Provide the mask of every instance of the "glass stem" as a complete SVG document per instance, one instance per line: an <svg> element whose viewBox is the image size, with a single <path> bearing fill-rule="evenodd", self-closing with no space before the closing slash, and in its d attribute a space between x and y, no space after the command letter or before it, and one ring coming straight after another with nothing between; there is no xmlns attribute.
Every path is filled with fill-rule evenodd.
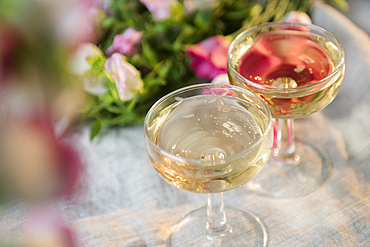
<svg viewBox="0 0 370 247"><path fill-rule="evenodd" d="M227 223L226 217L223 197L223 193L208 193L207 196L207 215L206 230L206 234L213 236L224 236L231 232L231 228Z"/></svg>
<svg viewBox="0 0 370 247"><path fill-rule="evenodd" d="M294 165L295 164L299 161L299 157L297 156L295 150L296 152L294 133L294 120L290 119L279 119L277 120L278 124L278 131L276 137L276 148L274 151L274 157L276 161L281 162L288 164Z"/></svg>

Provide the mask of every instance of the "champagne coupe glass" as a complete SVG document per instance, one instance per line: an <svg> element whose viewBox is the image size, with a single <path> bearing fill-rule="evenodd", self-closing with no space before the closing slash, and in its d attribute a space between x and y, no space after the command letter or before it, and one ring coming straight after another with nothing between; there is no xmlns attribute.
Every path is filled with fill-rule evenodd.
<svg viewBox="0 0 370 247"><path fill-rule="evenodd" d="M245 31L238 35L233 41L229 49L228 58L228 73L231 84L246 88L263 99L268 106L277 125L277 129L273 152L270 160L263 171L248 185L253 189L269 196L286 198L304 196L314 191L324 184L330 176L332 168L331 158L322 147L307 140L294 140L293 119L301 118L319 111L325 107L334 99L338 92L344 76L344 50L333 35L321 28L313 25L282 22L264 24Z"/></svg>
<svg viewBox="0 0 370 247"><path fill-rule="evenodd" d="M161 177L170 184L182 190L191 192L207 194L207 206L192 212L180 220L167 241L167 245L174 246L267 246L267 235L265 226L257 216L235 208L224 206L223 196L222 192L236 188L246 183L260 171L267 161L271 153L273 140L273 131L271 114L264 102L257 96L246 90L236 86L212 84L196 84L175 91L158 100L150 109L145 120L144 127L147 152L152 164Z"/></svg>

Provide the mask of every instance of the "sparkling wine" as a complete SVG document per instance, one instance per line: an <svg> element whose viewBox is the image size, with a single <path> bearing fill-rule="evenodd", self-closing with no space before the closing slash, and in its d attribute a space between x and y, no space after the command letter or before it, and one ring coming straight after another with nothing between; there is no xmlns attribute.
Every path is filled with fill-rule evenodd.
<svg viewBox="0 0 370 247"><path fill-rule="evenodd" d="M225 94L219 95L212 93L183 99L178 97L176 102L163 109L153 120L149 126L149 136L160 149L164 150L166 154L155 153L148 145L148 152L153 165L163 179L177 188L198 193L215 193L230 190L247 182L259 172L269 157L271 149L272 133L266 138L262 138L265 132L271 129L265 129L266 115L247 102Z"/></svg>
<svg viewBox="0 0 370 247"><path fill-rule="evenodd" d="M326 39L309 32L305 32L294 30L275 30L269 32L263 33L247 40L243 44L242 49L235 49L233 56L237 57L233 68L246 79L254 83L247 83L230 71L231 83L248 88L263 98L268 105L274 117L279 118L287 118L291 119L305 116L320 110L330 103L336 95L343 79L343 71L341 71L335 76L330 78L329 75L335 70L338 65L338 57L340 57L340 51L333 43Z"/></svg>

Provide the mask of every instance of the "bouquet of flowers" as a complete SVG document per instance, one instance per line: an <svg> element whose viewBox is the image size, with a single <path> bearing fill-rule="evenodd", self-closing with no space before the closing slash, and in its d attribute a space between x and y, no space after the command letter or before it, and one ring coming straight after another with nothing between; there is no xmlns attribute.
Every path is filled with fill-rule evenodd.
<svg viewBox="0 0 370 247"><path fill-rule="evenodd" d="M76 145L70 137L72 125L79 122L79 109L83 106L86 96L79 78L69 72L68 64L70 56L81 43L97 41L93 38L97 25L95 8L91 1L64 0L60 1L28 0L0 0L0 7L0 201L0 217L3 221L0 233L0 246L78 246L71 224L57 211L46 205L55 200L74 199L82 184L84 167ZM4 209L20 201L27 204L26 218L19 223L24 230L17 236L13 236L12 229L7 227Z"/></svg>
<svg viewBox="0 0 370 247"><path fill-rule="evenodd" d="M226 73L227 55L228 46L234 37L243 30L264 23L272 21L281 21L289 11L309 12L312 2L308 0L279 0L259 1L237 0L117 0L111 2L108 8L102 11L100 21L101 27L98 45L90 44L83 44L75 54L76 69L75 74L83 75L85 88L91 96L83 109L84 119L93 119L91 127L91 138L97 135L103 126L124 125L142 122L150 106L163 95L178 88L194 83L211 81L218 75ZM335 0L345 9L345 1Z"/></svg>
<svg viewBox="0 0 370 247"><path fill-rule="evenodd" d="M75 146L70 139L71 127L78 122L82 108L84 119L93 119L91 127L91 138L97 135L103 126L125 125L142 122L148 109L158 98L171 91L189 84L205 81L226 82L227 49L233 37L245 29L265 22L282 20L289 11L308 12L312 4L310 0L112 0L64 0L56 1L34 0L0 0L0 184L0 204L14 199L44 203L52 198L70 198L81 184L83 165ZM41 208L29 212L24 243L14 243L5 232L0 232L0 246L77 246L71 226L51 208ZM331 0L340 6L346 8L345 0Z"/></svg>

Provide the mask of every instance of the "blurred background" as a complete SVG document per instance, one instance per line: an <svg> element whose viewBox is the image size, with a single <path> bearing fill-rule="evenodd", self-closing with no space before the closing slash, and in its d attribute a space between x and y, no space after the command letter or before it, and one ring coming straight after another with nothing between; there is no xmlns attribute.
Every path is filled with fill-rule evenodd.
<svg viewBox="0 0 370 247"><path fill-rule="evenodd" d="M72 73L69 65L82 43L98 43L103 31L101 27L109 21L106 17L110 14L108 0L62 0L58 1L38 0L0 0L0 247L16 246L33 247L72 247L78 245L72 223L68 221L69 216L64 214L57 205L59 200L78 200L84 192L84 183L85 161L80 154L81 150L73 135L81 125L81 111L89 96L84 87L86 80ZM370 34L369 16L370 12L370 0L347 0L350 9L340 11L367 33ZM19 208L20 204L32 205L26 210L14 211L17 219L20 213L25 222L6 221L1 219L2 213L7 214L6 219L12 219L13 215L12 207ZM13 229L16 234L12 237L7 229ZM13 237L17 239L14 244Z"/></svg>
<svg viewBox="0 0 370 247"><path fill-rule="evenodd" d="M370 1L368 0L347 0L348 6L349 4L349 8L347 11L343 11L341 12L345 15L354 23L368 34L370 34L370 25L369 25L367 16L368 16L370 9Z"/></svg>

